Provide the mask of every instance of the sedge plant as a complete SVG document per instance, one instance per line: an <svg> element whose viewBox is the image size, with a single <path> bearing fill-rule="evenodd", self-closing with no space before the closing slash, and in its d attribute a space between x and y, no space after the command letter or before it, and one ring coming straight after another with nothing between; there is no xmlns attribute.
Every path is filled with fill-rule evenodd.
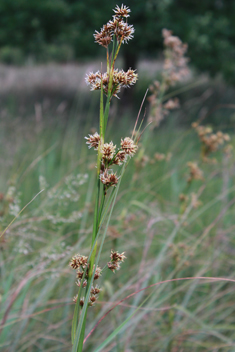
<svg viewBox="0 0 235 352"><path fill-rule="evenodd" d="M115 63L120 51L121 45L126 43L133 38L134 28L126 22L130 13L130 8L123 5L120 7L116 5L113 18L102 27L100 32L96 31L94 35L95 41L97 43L106 49L107 61L107 68L106 72L98 71L95 73L91 72L86 77L86 81L92 91L96 90L100 90L99 133L97 132L85 138L89 148L94 149L97 153L96 176L96 197L94 215L93 230L91 236L91 248L89 256L77 254L71 259L70 266L77 271L77 276L78 294L73 298L76 303L72 325L72 336L73 352L78 352L82 351L86 325L86 320L88 312L88 307L93 306L97 299L100 291L99 286L94 283L98 280L102 273L102 268L98 265L108 226L117 194L121 179L130 158L134 156L138 148L138 143L140 136L135 124L132 136L121 139L119 148L111 142L106 142L106 130L109 116L110 104L113 97L117 97L121 89L129 87L136 83L138 77L134 69L130 69L126 72L115 68ZM120 253L112 249L110 254L111 260L105 265L108 269L114 272L120 268L120 264L124 261L125 257L124 252ZM120 167L120 171L113 172L112 167Z"/></svg>

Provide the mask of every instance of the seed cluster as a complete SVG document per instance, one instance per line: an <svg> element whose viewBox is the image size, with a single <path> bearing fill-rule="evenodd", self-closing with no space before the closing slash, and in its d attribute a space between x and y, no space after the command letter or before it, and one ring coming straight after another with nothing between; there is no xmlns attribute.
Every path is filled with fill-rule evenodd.
<svg viewBox="0 0 235 352"><path fill-rule="evenodd" d="M179 101L177 98L168 100L167 102L163 103L163 97L165 92L169 87L173 86L178 82L183 80L189 73L187 66L188 60L185 56L187 49L187 44L183 44L181 40L177 37L172 35L172 31L166 30L168 29L163 29L162 33L164 40L164 47L165 45L164 56L165 56L162 75L162 82L156 81L150 86L151 95L148 99L150 103L150 115L148 120L152 123L151 128L158 127L161 121L169 114L170 110L174 109L179 108Z"/></svg>
<svg viewBox="0 0 235 352"><path fill-rule="evenodd" d="M124 255L125 252L121 253L119 253L115 251L112 250L111 253L110 258L111 256L111 261L107 263L108 268L113 272L115 272L115 270L119 270L120 269L120 265L124 260L126 257Z"/></svg>
<svg viewBox="0 0 235 352"><path fill-rule="evenodd" d="M203 126L196 122L195 121L192 125L192 126L195 130L197 133L202 144L202 152L204 160L204 161L208 161L208 156L212 153L217 151L220 147L221 146L230 141L230 139L229 135L220 131L216 132L218 133L213 133L213 131L211 127ZM224 152L227 153L228 149L231 153L231 147L232 146L228 145L224 148Z"/></svg>
<svg viewBox="0 0 235 352"><path fill-rule="evenodd" d="M124 5L121 6L121 8L117 5L115 9L113 10L115 14L112 20L111 20L101 28L100 32L96 31L95 32L94 36L95 40L95 42L104 47L107 48L110 43L112 42L113 38L114 35L119 43L121 40L121 42L126 43L131 39L133 38L134 29L132 25L128 25L127 21L128 16L131 11L129 8ZM126 21L123 20L123 18L127 20Z"/></svg>
<svg viewBox="0 0 235 352"><path fill-rule="evenodd" d="M189 72L187 67L188 59L184 56L187 50L188 46L181 41L177 36L172 36L172 31L163 28L162 33L164 39L165 53L164 69L164 73L166 80L167 86L171 86L180 81L187 76Z"/></svg>
<svg viewBox="0 0 235 352"><path fill-rule="evenodd" d="M110 67L110 62L107 68L107 72L102 73L98 71L94 73L92 72L86 75L85 81L89 85L91 90L101 90L101 86L106 95L111 92L111 96L119 97L116 95L120 92L121 88L126 88L131 86L137 82L138 76L135 71L130 68L127 72L123 70L114 69L115 57L112 67ZM110 43L115 39L120 46L122 43L126 43L133 38L134 29L133 26L127 23L127 18L129 17L130 9L124 5L120 6L122 7L117 6L114 10L115 15L113 16L112 20L108 21L101 29L100 32L96 31L94 35L95 42L104 47L107 48Z"/></svg>
<svg viewBox="0 0 235 352"><path fill-rule="evenodd" d="M126 72L122 70L114 69L112 73L112 85L111 89L112 95L113 96L117 97L117 94L120 92L121 88L128 88L133 85L137 82L138 76L135 72L135 70L130 69ZM108 72L102 73L98 71L94 73L92 72L86 75L85 79L86 83L90 86L91 91L97 90L101 90L101 84L105 94L108 95L109 85L110 74Z"/></svg>
<svg viewBox="0 0 235 352"><path fill-rule="evenodd" d="M187 165L188 166L190 170L190 174L187 180L188 183L191 183L193 179L194 180L202 180L203 182L204 178L203 175L203 171L199 168L197 163L195 162L188 162Z"/></svg>
<svg viewBox="0 0 235 352"><path fill-rule="evenodd" d="M121 165L127 161L128 157L132 157L136 154L138 147L135 143L130 137L126 137L123 139L121 139L120 147L119 148L111 142L109 143L100 144L100 137L97 132L93 135L89 135L89 137L85 137L89 148L93 147L96 151L100 145L101 158L100 179L105 186L106 191L110 186L115 186L118 182L119 177L110 169L111 166L116 165Z"/></svg>
<svg viewBox="0 0 235 352"><path fill-rule="evenodd" d="M87 285L88 275L89 264L88 263L88 258L89 257L78 254L71 258L70 267L73 269L77 270L77 279L78 279L76 283L78 287L80 287L84 273L85 273L85 278L83 281L82 286L84 289ZM95 303L98 297L99 291L100 293L100 289L97 285L94 287L92 287L90 294L88 305L91 306ZM95 272L94 276L94 280L96 280L100 277L101 273L101 268L97 266ZM80 299L80 306L82 307L84 304L84 297ZM77 294L74 298L74 302L76 302L78 297Z"/></svg>

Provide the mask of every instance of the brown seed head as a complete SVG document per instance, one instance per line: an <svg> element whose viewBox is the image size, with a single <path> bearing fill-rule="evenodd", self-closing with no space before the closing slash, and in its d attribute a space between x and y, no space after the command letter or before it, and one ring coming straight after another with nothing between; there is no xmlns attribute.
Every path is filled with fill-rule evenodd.
<svg viewBox="0 0 235 352"><path fill-rule="evenodd" d="M125 137L123 141L121 138L121 146L123 151L125 151L126 155L129 155L131 157L135 154L138 148L138 147L131 138L127 137Z"/></svg>
<svg viewBox="0 0 235 352"><path fill-rule="evenodd" d="M112 144L114 143L112 142L108 143L106 143L102 146L101 150L102 156L104 161L111 161L113 159L116 148L116 146Z"/></svg>
<svg viewBox="0 0 235 352"><path fill-rule="evenodd" d="M95 271L94 280L97 280L101 275L102 269L98 266L97 266Z"/></svg>
<svg viewBox="0 0 235 352"><path fill-rule="evenodd" d="M83 288L87 286L87 280L84 280L82 286ZM81 282L79 279L76 283L79 288L81 286Z"/></svg>
<svg viewBox="0 0 235 352"><path fill-rule="evenodd" d="M94 34L95 42L104 47L107 48L110 43L111 43L112 39L112 32L108 25L109 24L105 25L104 25L100 32L96 31L95 32Z"/></svg>
<svg viewBox="0 0 235 352"><path fill-rule="evenodd" d="M87 143L89 148L93 147L96 150L98 150L99 143L100 141L100 137L98 133L96 131L94 135L89 135L89 137L85 137L86 141L87 139L86 145Z"/></svg>
<svg viewBox="0 0 235 352"><path fill-rule="evenodd" d="M120 263L118 262L108 262L107 265L109 269L113 272L115 272L115 271L120 269Z"/></svg>
<svg viewBox="0 0 235 352"><path fill-rule="evenodd" d="M112 261L114 261L123 262L126 257L124 255L125 252L120 253L116 251L113 251L112 249L111 254L110 256Z"/></svg>
<svg viewBox="0 0 235 352"><path fill-rule="evenodd" d="M87 265L87 261L88 257L77 254L78 255L76 255L71 259L70 266L74 269L81 268L79 267L85 268Z"/></svg>
<svg viewBox="0 0 235 352"><path fill-rule="evenodd" d="M120 150L116 155L114 160L114 164L119 165L121 165L126 162L127 158L126 159L126 154L124 150Z"/></svg>
<svg viewBox="0 0 235 352"><path fill-rule="evenodd" d="M100 289L97 285L94 287L92 286L91 290L91 294L94 295L98 295L100 293Z"/></svg>
<svg viewBox="0 0 235 352"><path fill-rule="evenodd" d="M122 4L121 7L121 9L117 4L116 6L114 10L113 10L115 14L114 17L116 18L125 17L123 18L128 18L130 15L129 14L131 11L128 7Z"/></svg>
<svg viewBox="0 0 235 352"><path fill-rule="evenodd" d="M117 175L113 173L109 174L107 169L100 175L100 179L103 184L109 187L110 186L114 186L118 183L118 179Z"/></svg>

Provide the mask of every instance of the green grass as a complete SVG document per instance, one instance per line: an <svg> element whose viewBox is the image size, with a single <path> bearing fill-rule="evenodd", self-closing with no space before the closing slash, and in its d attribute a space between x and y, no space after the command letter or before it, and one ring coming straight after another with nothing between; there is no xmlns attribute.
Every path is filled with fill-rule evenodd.
<svg viewBox="0 0 235 352"><path fill-rule="evenodd" d="M30 118L26 123L21 119L1 121L1 163L0 190L9 198L1 203L5 214L1 219L1 230L5 228L19 211L42 189L45 189L21 214L4 235L0 243L0 273L1 277L0 298L0 317L5 321L0 338L0 347L5 352L67 351L71 350L70 334L73 309L72 297L76 294L75 275L68 265L71 256L77 253L88 254L93 218L95 178L94 164L96 160L96 154L87 148L84 138L90 132L89 127L95 113L92 109L83 117L88 108L79 104L74 108L75 118L66 123L50 120L37 125ZM163 127L142 137L142 146L148 159L145 166L131 160L121 184L101 259L103 266L109 261L110 249L125 251L127 258L120 270L114 274L104 269L101 279L102 292L96 305L88 311L87 334L112 306L130 294L160 281L194 276L235 278L234 241L234 158L225 160L221 152L217 153L218 165L202 165L206 182L194 181L191 186L187 186L187 161L200 160L200 146L194 130L179 128L171 121ZM86 342L83 351L93 351L126 319L139 307L135 314L102 351L168 352L181 351L222 351L229 352L235 349L235 327L234 283L225 281L195 280L167 282L142 291L123 302L106 316ZM130 120L126 117L115 119L108 132L115 142L129 134ZM184 213L178 198L180 193L186 193L189 197L192 192L200 192L201 206L195 209L188 202ZM155 161L154 156L156 152L173 154L169 161ZM118 136L115 127L117 122L119 126Z"/></svg>

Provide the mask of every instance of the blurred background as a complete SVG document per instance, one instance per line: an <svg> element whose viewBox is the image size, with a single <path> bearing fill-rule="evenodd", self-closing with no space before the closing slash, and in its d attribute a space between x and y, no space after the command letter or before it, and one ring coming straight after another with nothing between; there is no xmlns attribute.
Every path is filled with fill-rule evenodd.
<svg viewBox="0 0 235 352"><path fill-rule="evenodd" d="M68 266L71 256L78 252L88 254L94 201L95 154L87 149L84 137L98 129L99 92L90 92L84 80L87 73L104 68L106 57L105 49L94 43L93 33L101 28L112 16L117 1L75 0L0 0L0 221L0 230L4 230L16 215L40 190L45 189L20 215L0 240L0 273L1 277L0 298L0 346L5 352L66 351L71 349L70 334L73 307L72 299L76 292L75 277ZM201 159L200 142L190 124L198 119L215 130L229 133L234 147L235 99L235 0L126 0L124 4L131 8L129 23L135 27L134 39L122 46L117 66L126 70L130 68L137 69L139 79L136 85L120 94L120 99L113 99L107 136L116 143L122 138L130 135L142 100L148 87L161 77L164 59L162 29L167 28L188 45L190 76L168 90L167 95L179 97L180 108L171 112L158 128L152 129L135 161L131 161L123 181L108 233L108 237L102 261L108 260L110 247L126 252L127 259L120 271L114 275L106 271L102 276L103 290L98 304L90 314L87 333L112 304L138 289L161 280L190 276L208 276L235 277L234 246L234 157L229 158L218 152L216 165L201 165L206 179L187 185L187 162ZM121 333L104 351L178 352L185 351L235 351L234 285L227 283L202 283L198 281L160 286L146 304L127 325L125 334ZM135 297L104 321L91 338L84 350L91 351L147 297L150 291ZM196 194L200 197L201 208L190 202L182 206L178 199L182 192L190 199ZM149 113L148 98L141 115Z"/></svg>

